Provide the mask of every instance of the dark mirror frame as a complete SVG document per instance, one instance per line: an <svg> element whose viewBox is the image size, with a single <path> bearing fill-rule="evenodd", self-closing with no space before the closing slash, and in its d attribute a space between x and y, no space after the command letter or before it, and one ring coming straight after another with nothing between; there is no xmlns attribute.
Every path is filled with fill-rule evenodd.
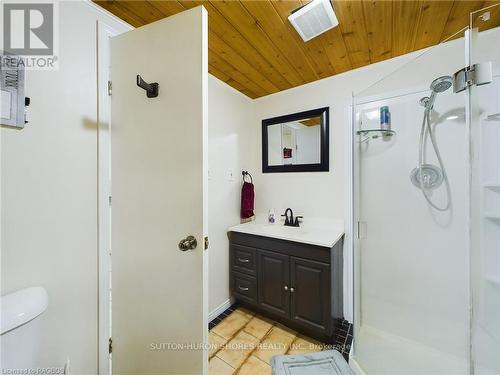
<svg viewBox="0 0 500 375"><path fill-rule="evenodd" d="M329 107L324 107L315 109L277 117L262 120L262 169L263 173L296 172L322 172L329 171ZM268 165L268 137L267 126L295 121L318 116L321 117L320 146L320 163L314 164L283 165L271 166Z"/></svg>

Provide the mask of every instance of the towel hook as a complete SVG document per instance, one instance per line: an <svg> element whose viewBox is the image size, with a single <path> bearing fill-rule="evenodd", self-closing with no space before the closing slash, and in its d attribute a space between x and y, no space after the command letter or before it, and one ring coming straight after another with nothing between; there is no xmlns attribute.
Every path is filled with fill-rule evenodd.
<svg viewBox="0 0 500 375"><path fill-rule="evenodd" d="M153 98L158 96L159 90L159 84L155 82L156 83L151 83L149 84L143 80L143 78L139 75L136 76L136 80L137 86L138 86L145 90L148 98Z"/></svg>
<svg viewBox="0 0 500 375"><path fill-rule="evenodd" d="M245 178L246 176L250 177L250 182L253 183L253 179L251 175L248 171L242 171L243 180L245 183Z"/></svg>

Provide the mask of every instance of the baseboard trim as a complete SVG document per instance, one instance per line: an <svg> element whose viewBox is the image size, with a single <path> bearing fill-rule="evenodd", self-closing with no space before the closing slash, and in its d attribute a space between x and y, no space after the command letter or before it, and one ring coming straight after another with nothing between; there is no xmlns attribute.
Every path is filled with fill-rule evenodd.
<svg viewBox="0 0 500 375"><path fill-rule="evenodd" d="M217 317L226 310L232 305L232 300L230 299L228 299L217 307L212 311L209 314L208 321L210 322Z"/></svg>

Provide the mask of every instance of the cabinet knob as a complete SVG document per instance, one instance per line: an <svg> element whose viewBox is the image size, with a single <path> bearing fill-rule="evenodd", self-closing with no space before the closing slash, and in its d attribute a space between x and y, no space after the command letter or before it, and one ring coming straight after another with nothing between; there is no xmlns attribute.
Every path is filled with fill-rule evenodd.
<svg viewBox="0 0 500 375"><path fill-rule="evenodd" d="M285 285L284 288L285 291L288 291L288 286Z"/></svg>
<svg viewBox="0 0 500 375"><path fill-rule="evenodd" d="M290 289L291 294L292 293L294 292L294 288L292 286Z"/></svg>

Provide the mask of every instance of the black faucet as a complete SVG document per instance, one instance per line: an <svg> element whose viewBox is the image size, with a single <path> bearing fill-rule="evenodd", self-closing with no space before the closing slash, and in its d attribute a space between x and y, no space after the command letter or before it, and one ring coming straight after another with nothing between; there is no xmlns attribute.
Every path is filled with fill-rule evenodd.
<svg viewBox="0 0 500 375"><path fill-rule="evenodd" d="M301 216L297 216L294 221L294 219L293 212L291 208L287 208L284 214L280 216L285 217L285 226L299 227L299 219L300 219L304 218ZM288 215L288 212L290 212L290 215Z"/></svg>

